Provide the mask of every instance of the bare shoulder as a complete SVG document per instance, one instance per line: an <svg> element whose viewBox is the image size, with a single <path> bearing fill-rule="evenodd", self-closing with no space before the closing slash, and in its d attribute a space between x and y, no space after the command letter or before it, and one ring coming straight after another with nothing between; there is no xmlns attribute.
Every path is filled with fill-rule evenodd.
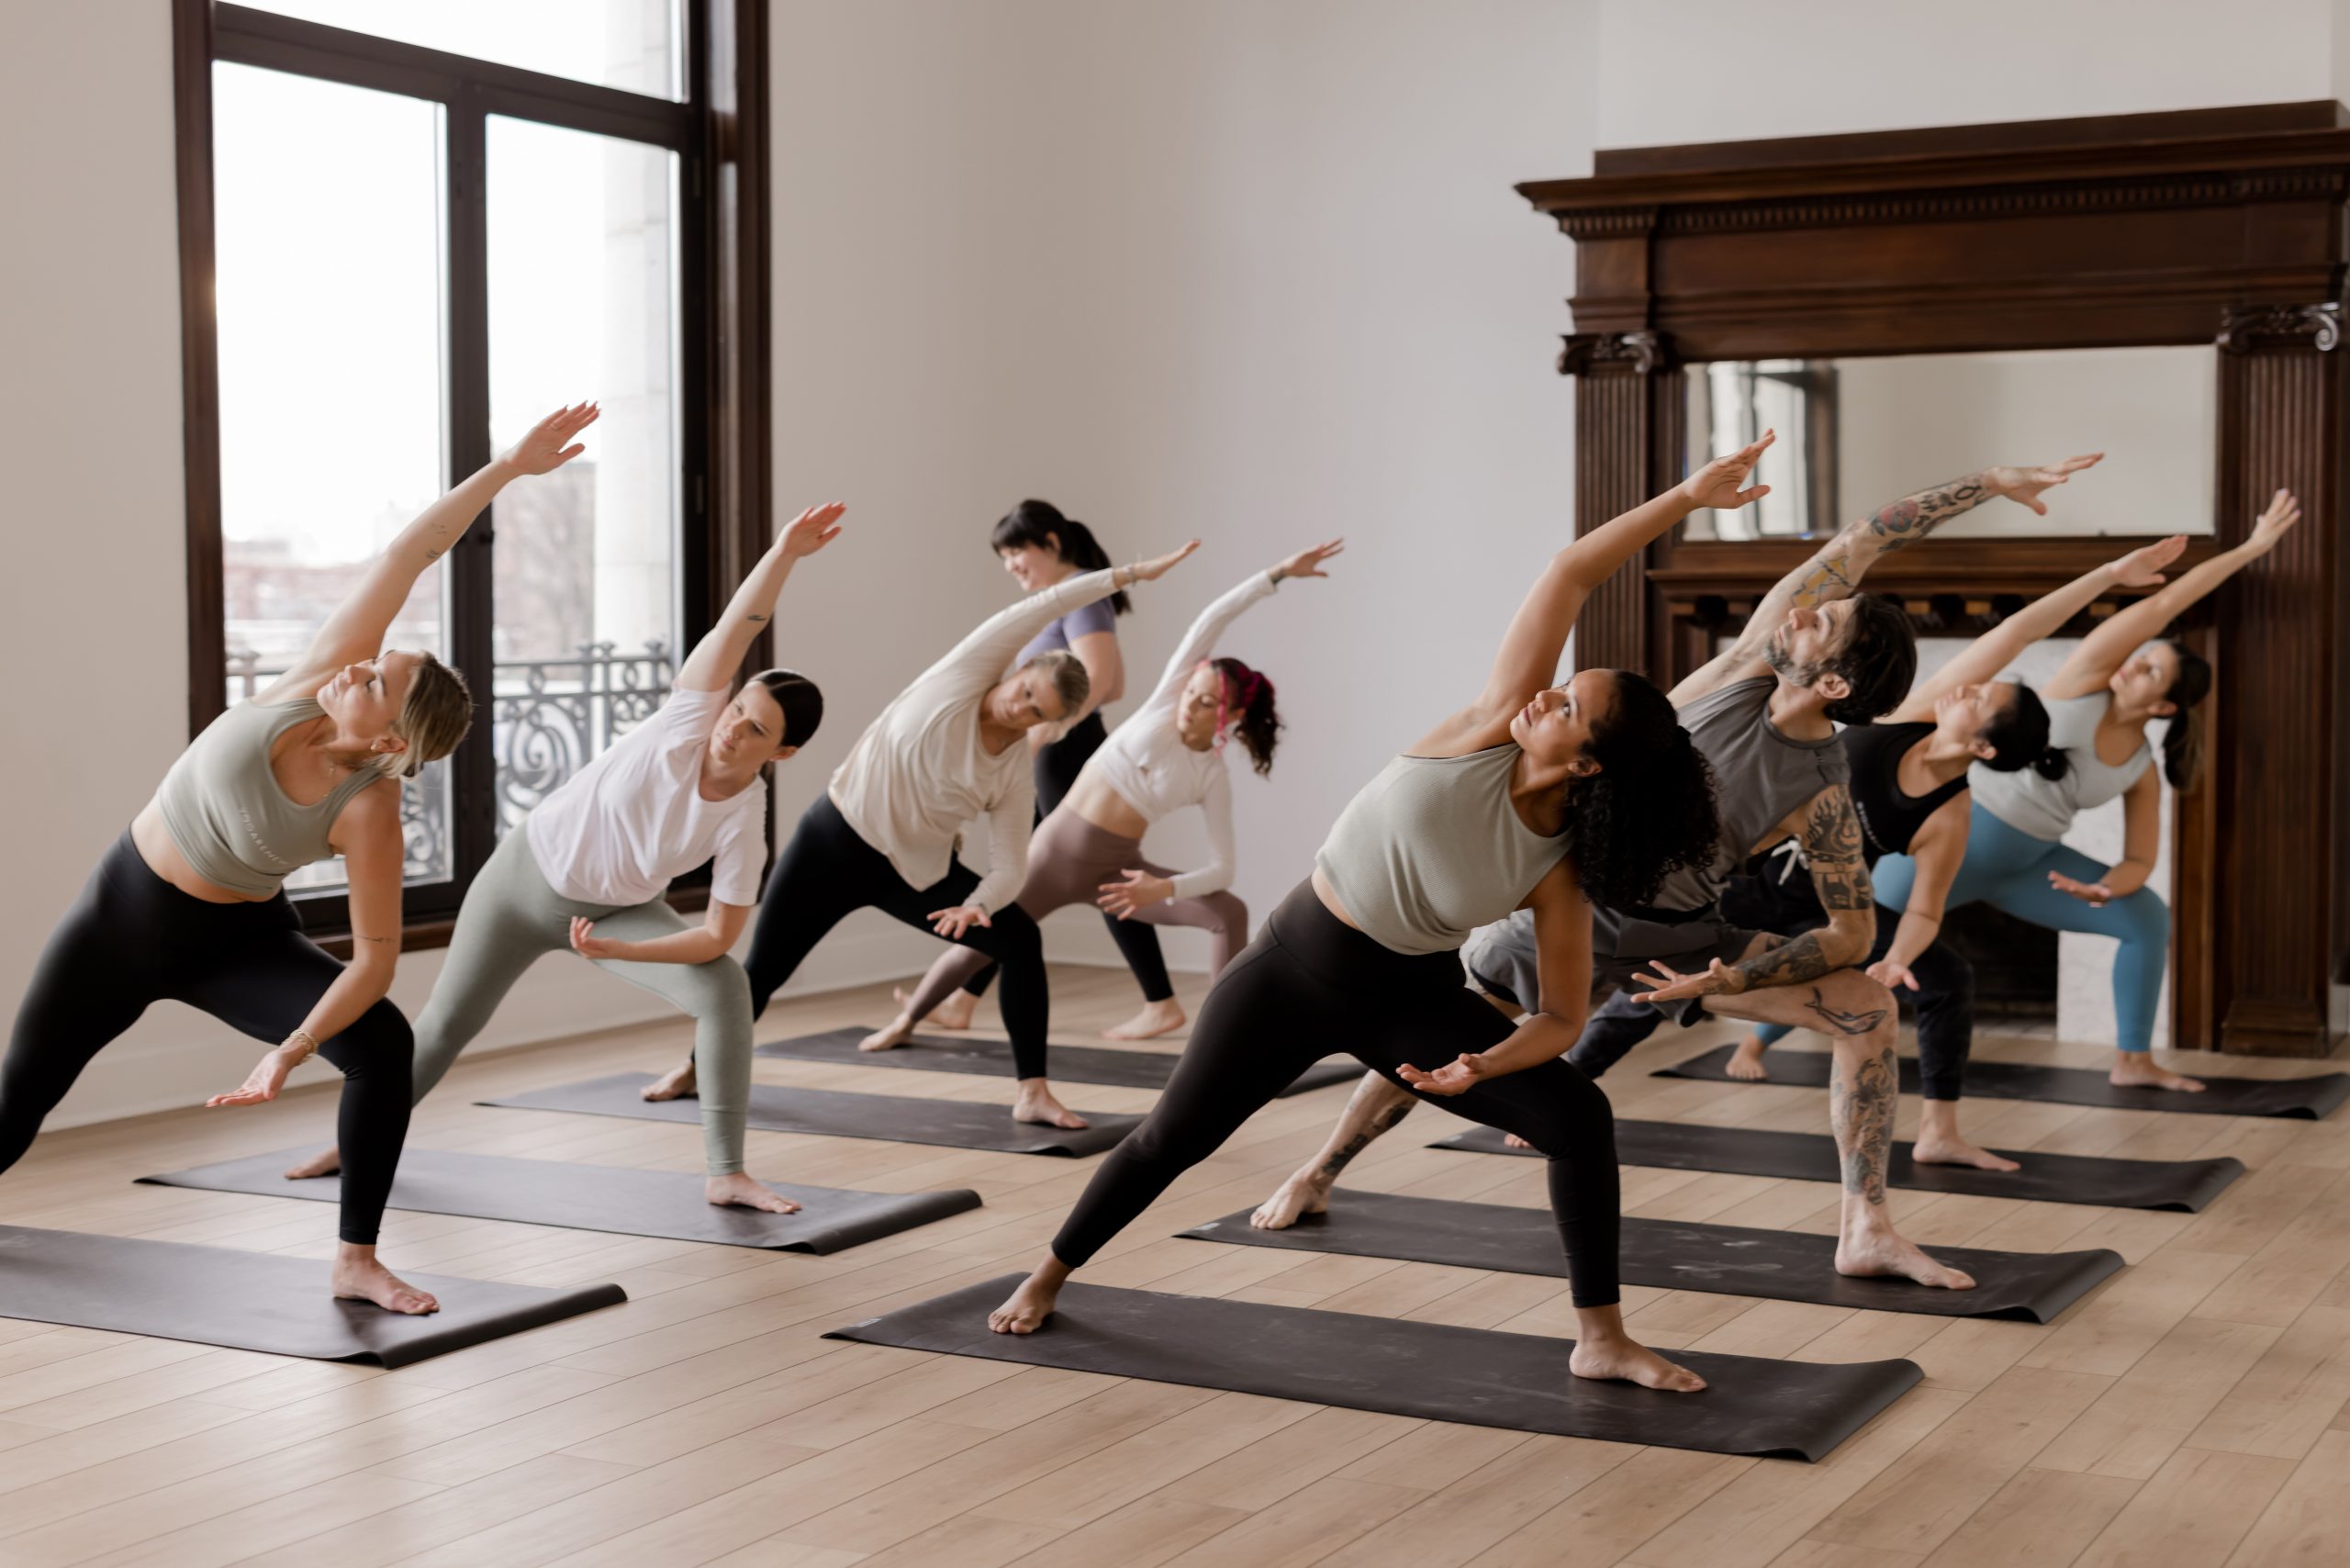
<svg viewBox="0 0 2350 1568"><path fill-rule="evenodd" d="M366 786L350 799L339 813L329 839L337 848L348 854L352 846L377 842L388 837L397 843L401 834L402 787L398 779L386 777Z"/></svg>

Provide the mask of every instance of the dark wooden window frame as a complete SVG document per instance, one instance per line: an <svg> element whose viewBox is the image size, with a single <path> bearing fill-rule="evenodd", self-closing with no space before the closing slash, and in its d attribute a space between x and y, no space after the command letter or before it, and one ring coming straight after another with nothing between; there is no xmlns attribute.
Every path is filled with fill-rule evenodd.
<svg viewBox="0 0 2350 1568"><path fill-rule="evenodd" d="M2345 395L2341 306L2350 238L2350 108L2314 103L1600 152L1593 177L1525 184L1518 191L1575 241L1574 324L1560 369L1577 377L1575 468L1577 526L1595 526L1674 480L1684 465L1684 364L1710 361L2217 342L2215 534L2196 554L2235 543L2277 484L2302 497L2302 526L2188 618L2182 630L2215 663L2207 786L2178 802L2174 862L2173 1022L2179 1046L2257 1054L2321 1055L2332 1047L2329 982L2350 983L2350 549L2344 549ZM1678 678L1808 547L1797 542L1732 543L1667 539L1595 595L1577 627L1581 660ZM2041 593L2109 557L2110 539L1943 540L1884 563L1866 586L1900 595L1925 623L1953 626L1998 613L2002 596Z"/></svg>
<svg viewBox="0 0 2350 1568"><path fill-rule="evenodd" d="M212 64L230 61L422 98L443 106L450 211L445 256L450 333L444 441L453 480L489 460L485 230L481 220L485 118L495 113L667 147L681 156L680 330L683 520L679 560L684 638L699 636L771 535L767 35L764 0L685 0L688 101L676 103L208 0L173 0L182 304L191 737L220 711L226 682L213 196ZM461 749L452 798L454 879L408 890L405 946L445 944L469 871L486 858L496 834L491 724L484 717ZM451 661L463 670L490 668L490 551L495 509L451 555ZM348 930L344 899L303 900L305 924L334 947ZM671 898L680 908L701 908L707 889L683 886Z"/></svg>

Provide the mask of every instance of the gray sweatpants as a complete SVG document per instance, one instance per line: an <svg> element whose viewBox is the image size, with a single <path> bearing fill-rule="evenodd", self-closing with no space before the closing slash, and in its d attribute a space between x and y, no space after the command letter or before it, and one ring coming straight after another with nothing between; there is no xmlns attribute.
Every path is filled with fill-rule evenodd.
<svg viewBox="0 0 2350 1568"><path fill-rule="evenodd" d="M521 824L509 829L465 893L442 975L415 1026L414 1097L420 1103L484 1026L516 981L544 953L570 950L569 925L574 916L594 920L600 937L642 942L688 929L688 923L662 899L616 909L578 903L556 895L537 866ZM696 965L596 959L597 967L666 1000L696 1020L695 1060L708 1175L732 1174L743 1170L744 1130L751 1074L753 1017L747 977L732 956Z"/></svg>

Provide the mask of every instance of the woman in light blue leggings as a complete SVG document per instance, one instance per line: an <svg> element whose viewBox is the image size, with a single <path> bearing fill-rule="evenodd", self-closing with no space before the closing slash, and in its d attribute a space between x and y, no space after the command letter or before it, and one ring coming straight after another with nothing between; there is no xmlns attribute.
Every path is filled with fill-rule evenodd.
<svg viewBox="0 0 2350 1568"><path fill-rule="evenodd" d="M2159 788L2144 728L2155 717L2170 720L2163 743L2163 778L2182 793L2194 788L2200 755L2200 702L2210 688L2210 667L2199 655L2163 633L2176 617L2266 552L2300 519L2298 501L2280 489L2243 543L2205 562L2158 592L2110 616L2084 640L2042 692L2050 716L2050 754L2034 768L2001 774L1976 766L1970 774L1973 803L1964 859L1946 899L1946 909L1981 901L2043 927L2111 937L2120 944L2112 972L2117 1050L2109 1076L2113 1083L2198 1092L2203 1084L2157 1066L2151 1058L2152 1036L2166 964L2169 911L2146 885L2159 851ZM2078 814L2118 797L2125 803L2124 858L2106 868L2060 842ZM1916 863L1905 855L1884 857L1874 872L1877 902L1904 910L1916 878Z"/></svg>

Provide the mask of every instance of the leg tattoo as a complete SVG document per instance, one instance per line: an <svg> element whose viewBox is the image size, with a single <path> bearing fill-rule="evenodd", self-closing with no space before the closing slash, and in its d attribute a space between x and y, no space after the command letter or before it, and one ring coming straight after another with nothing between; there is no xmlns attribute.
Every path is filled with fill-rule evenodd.
<svg viewBox="0 0 2350 1568"><path fill-rule="evenodd" d="M1820 989L1814 987L1807 1010L1819 1016L1827 1029L1851 1036L1866 1035L1875 1030L1887 1017L1887 1010L1875 1009L1854 1013L1839 1010L1826 1004Z"/></svg>
<svg viewBox="0 0 2350 1568"><path fill-rule="evenodd" d="M1859 1064L1849 1092L1840 1083L1831 1084L1831 1122L1841 1154L1844 1190L1861 1194L1874 1207L1885 1204L1886 1170L1897 1094L1897 1079L1893 1048L1889 1045Z"/></svg>

